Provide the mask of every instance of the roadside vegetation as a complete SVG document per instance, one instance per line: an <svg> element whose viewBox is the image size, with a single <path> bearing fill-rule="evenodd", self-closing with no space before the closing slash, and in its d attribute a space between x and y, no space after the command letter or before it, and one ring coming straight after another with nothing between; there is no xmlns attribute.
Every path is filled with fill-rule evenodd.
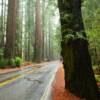
<svg viewBox="0 0 100 100"><path fill-rule="evenodd" d="M100 98L99 93L99 89L100 85L98 85L100 82L100 0L0 0L0 69L13 68L19 67L19 68L23 65L27 65L31 63L39 63L48 61L53 61L57 60L62 59L65 77L64 76L65 85L65 89L70 91L73 94L81 98L85 98L87 100L99 100Z"/></svg>
<svg viewBox="0 0 100 100"><path fill-rule="evenodd" d="M55 60L60 58L60 38L61 40L60 32L59 16L57 5L57 1L52 1L46 0L48 1L42 0L0 0L0 68L4 68L9 67L13 68L15 67L19 67L25 62L38 62L36 63L48 61Z"/></svg>

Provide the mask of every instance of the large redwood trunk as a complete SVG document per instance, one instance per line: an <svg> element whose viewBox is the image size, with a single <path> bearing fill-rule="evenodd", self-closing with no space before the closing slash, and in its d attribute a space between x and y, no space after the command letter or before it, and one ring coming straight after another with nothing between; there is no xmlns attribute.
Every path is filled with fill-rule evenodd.
<svg viewBox="0 0 100 100"><path fill-rule="evenodd" d="M88 41L86 38L86 34L84 28L82 17L81 8L81 0L58 0L58 5L60 13L61 26L62 36L62 41L61 45L62 49L61 54L62 54L64 67L65 73L65 88L68 89L77 96L82 97L80 98L84 98L87 100L98 100L100 99L99 96L98 88L95 80L94 75L92 68L91 60L88 49Z"/></svg>
<svg viewBox="0 0 100 100"><path fill-rule="evenodd" d="M6 39L5 52L4 57L8 59L10 59L14 57L14 52L15 44L15 40L16 26L16 0L8 0L8 12L7 25Z"/></svg>
<svg viewBox="0 0 100 100"><path fill-rule="evenodd" d="M36 0L36 15L35 19L36 23L35 30L35 53L34 51L35 55L35 61L39 61L38 62L42 61L42 59L43 55L42 57L43 48L42 50L43 46L43 37L42 32L41 19L41 9L40 0Z"/></svg>

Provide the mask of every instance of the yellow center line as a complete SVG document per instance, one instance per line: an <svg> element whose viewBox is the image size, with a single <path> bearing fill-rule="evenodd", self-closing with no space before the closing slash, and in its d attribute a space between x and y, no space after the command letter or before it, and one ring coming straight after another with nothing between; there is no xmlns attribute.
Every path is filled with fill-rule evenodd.
<svg viewBox="0 0 100 100"><path fill-rule="evenodd" d="M14 77L3 82L0 82L0 88L1 88L9 84L10 84L18 79L25 77L27 75L21 74L23 75L18 75ZM30 70L32 71L27 71L26 74L30 74L35 70Z"/></svg>

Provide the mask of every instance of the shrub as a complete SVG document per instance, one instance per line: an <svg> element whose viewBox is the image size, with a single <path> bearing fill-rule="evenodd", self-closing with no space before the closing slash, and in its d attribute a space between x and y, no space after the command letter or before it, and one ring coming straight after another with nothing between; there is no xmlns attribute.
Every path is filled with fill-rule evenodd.
<svg viewBox="0 0 100 100"><path fill-rule="evenodd" d="M99 82L100 82L100 75L95 75L96 81Z"/></svg>
<svg viewBox="0 0 100 100"><path fill-rule="evenodd" d="M16 60L12 58L9 63L12 67L16 67L15 61Z"/></svg>
<svg viewBox="0 0 100 100"><path fill-rule="evenodd" d="M2 48L0 48L0 60L3 59L3 55L4 49Z"/></svg>
<svg viewBox="0 0 100 100"><path fill-rule="evenodd" d="M16 57L15 60L15 65L18 67L20 67L22 62L22 59L20 57Z"/></svg>
<svg viewBox="0 0 100 100"><path fill-rule="evenodd" d="M0 68L6 68L7 65L10 65L12 67L20 67L22 62L22 59L19 57L15 57L15 59L13 59L13 58L9 60L5 59L1 58L3 59L0 59Z"/></svg>
<svg viewBox="0 0 100 100"><path fill-rule="evenodd" d="M0 68L5 68L8 64L8 60L4 59L0 59Z"/></svg>

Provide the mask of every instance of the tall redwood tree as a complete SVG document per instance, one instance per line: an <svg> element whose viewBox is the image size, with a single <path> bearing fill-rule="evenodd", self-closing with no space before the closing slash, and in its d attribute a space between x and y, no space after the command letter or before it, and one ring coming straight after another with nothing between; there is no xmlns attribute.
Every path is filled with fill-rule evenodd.
<svg viewBox="0 0 100 100"><path fill-rule="evenodd" d="M85 32L82 18L81 5L82 0L58 0L58 5L60 13L61 26L62 38L61 46L62 48L61 55L62 53L64 67L65 73L65 88L68 89L77 96L82 97L80 98L85 98L85 100L100 100L99 95L98 88L95 80L94 75L92 68L91 60L88 49L88 41L86 37L86 33Z"/></svg>
<svg viewBox="0 0 100 100"><path fill-rule="evenodd" d="M41 17L41 7L40 0L36 0L36 13L35 22L36 20L35 24L36 22L35 29L35 53L34 51L35 56L35 60L39 62L42 61L42 56L43 58L42 54L43 50L43 36L42 32L41 19L42 15Z"/></svg>
<svg viewBox="0 0 100 100"><path fill-rule="evenodd" d="M7 26L6 39L5 52L4 57L10 59L14 57L14 52L15 44L15 40L16 26L16 0L8 0L8 14L7 18L8 16L7 21Z"/></svg>

